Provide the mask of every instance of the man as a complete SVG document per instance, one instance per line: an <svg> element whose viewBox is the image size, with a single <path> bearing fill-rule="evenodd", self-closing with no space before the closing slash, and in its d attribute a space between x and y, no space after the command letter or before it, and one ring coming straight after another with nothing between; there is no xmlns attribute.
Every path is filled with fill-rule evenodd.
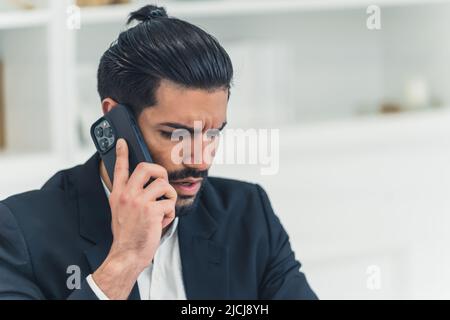
<svg viewBox="0 0 450 320"><path fill-rule="evenodd" d="M56 173L41 189L13 196L0 203L0 298L5 299L316 299L315 295L309 286L291 249L287 234L272 210L268 197L259 185L224 179L206 177L211 161L191 161L196 152L183 150L181 163L174 161L172 152L177 142L172 139L175 131L181 129L194 132L193 123L200 122L202 133L215 133L208 140L195 133L191 140L200 143L203 151L217 140L217 133L226 125L226 111L233 71L229 56L213 37L194 25L167 15L163 8L148 5L131 14L128 22L138 21L135 26L121 33L101 59L98 71L98 88L104 114L119 104L127 105L133 112L155 163L141 163L130 175L127 144L122 138L117 141L114 184L110 179L103 163L97 153L84 164Z"/></svg>

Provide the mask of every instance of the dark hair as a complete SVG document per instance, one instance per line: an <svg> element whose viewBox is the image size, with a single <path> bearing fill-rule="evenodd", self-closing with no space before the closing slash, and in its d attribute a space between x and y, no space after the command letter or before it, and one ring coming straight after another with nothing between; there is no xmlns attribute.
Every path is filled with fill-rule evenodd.
<svg viewBox="0 0 450 320"><path fill-rule="evenodd" d="M162 79L169 80L184 87L210 90L223 88L230 90L233 74L233 69L231 61L227 53L215 38L200 28L183 20L168 16L164 8L152 5L148 5L130 14L127 25L136 20L137 25L122 32L106 51L101 58L98 70L98 90L101 100L109 97L120 103L129 105L137 117L144 107L156 104L155 93Z"/></svg>

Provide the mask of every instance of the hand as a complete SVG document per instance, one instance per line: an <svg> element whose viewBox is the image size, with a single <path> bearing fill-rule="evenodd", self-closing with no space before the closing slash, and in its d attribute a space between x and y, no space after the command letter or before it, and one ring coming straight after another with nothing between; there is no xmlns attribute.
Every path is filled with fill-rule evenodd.
<svg viewBox="0 0 450 320"><path fill-rule="evenodd" d="M139 274L150 264L159 245L163 229L171 223L175 216L175 206L177 195L175 189L169 184L167 171L159 165L148 163L140 163L129 177L128 148L124 139L118 139L116 147L116 158L113 187L109 199L111 209L113 241L109 254L102 266L93 274L93 278L96 283L109 298L127 298ZM144 187L151 178L153 180L148 186ZM164 200L156 200L164 195Z"/></svg>

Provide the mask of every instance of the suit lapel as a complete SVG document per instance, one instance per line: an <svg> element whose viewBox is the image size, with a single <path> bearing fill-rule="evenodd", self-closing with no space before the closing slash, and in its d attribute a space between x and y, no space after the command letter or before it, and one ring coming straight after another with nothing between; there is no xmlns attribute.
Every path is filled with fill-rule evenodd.
<svg viewBox="0 0 450 320"><path fill-rule="evenodd" d="M112 243L111 220L111 213L107 197L100 179L99 172L99 164L100 158L97 152L84 165L79 167L80 171L72 178L76 179L79 217L80 235L94 245L86 250L85 254L92 272L93 272L103 263L109 252ZM140 298L138 287L136 282L128 300L139 300Z"/></svg>
<svg viewBox="0 0 450 320"><path fill-rule="evenodd" d="M228 248L219 244L214 242L211 238L224 215L216 209L216 195L207 181L205 181L205 185L202 191L199 203L195 211L191 212L185 216L180 217L178 229L180 251L185 290L188 299L227 299L229 295L228 252Z"/></svg>

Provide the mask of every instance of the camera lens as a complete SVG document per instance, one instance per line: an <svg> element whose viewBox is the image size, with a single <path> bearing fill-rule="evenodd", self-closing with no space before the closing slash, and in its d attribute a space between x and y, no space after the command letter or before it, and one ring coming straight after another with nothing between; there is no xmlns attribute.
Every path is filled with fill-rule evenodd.
<svg viewBox="0 0 450 320"><path fill-rule="evenodd" d="M96 137L101 138L103 135L103 129L100 127L96 127L94 131Z"/></svg>
<svg viewBox="0 0 450 320"><path fill-rule="evenodd" d="M101 139L99 143L100 147L102 150L106 150L108 148L109 144L108 139L104 138L102 139Z"/></svg>
<svg viewBox="0 0 450 320"><path fill-rule="evenodd" d="M107 138L111 138L113 136L113 132L111 127L106 128L104 129L104 133Z"/></svg>

